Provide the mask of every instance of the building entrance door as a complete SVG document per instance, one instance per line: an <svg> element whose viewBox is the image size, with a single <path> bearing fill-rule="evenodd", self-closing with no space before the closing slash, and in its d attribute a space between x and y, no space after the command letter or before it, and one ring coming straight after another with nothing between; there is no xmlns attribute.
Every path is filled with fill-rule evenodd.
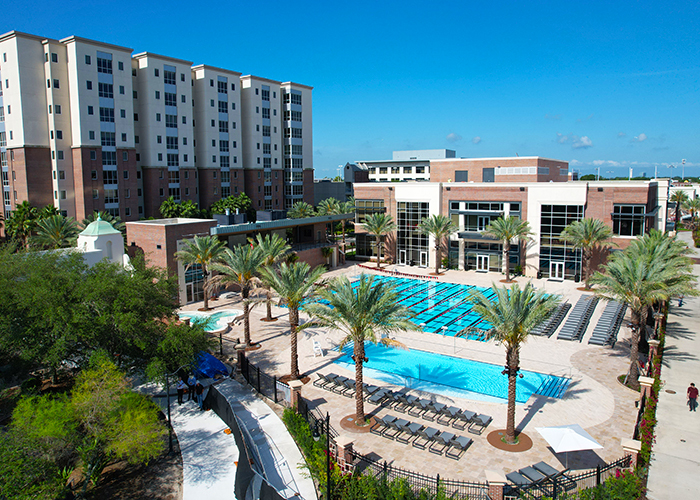
<svg viewBox="0 0 700 500"><path fill-rule="evenodd" d="M480 254L476 256L476 272L489 272L489 255L485 254Z"/></svg>
<svg viewBox="0 0 700 500"><path fill-rule="evenodd" d="M399 253L398 264L403 265L407 264L406 263L406 250L399 250Z"/></svg>
<svg viewBox="0 0 700 500"><path fill-rule="evenodd" d="M550 279L557 280L564 280L564 269L565 265L564 262L558 262L554 261L550 263Z"/></svg>
<svg viewBox="0 0 700 500"><path fill-rule="evenodd" d="M478 224L477 228L479 232L483 231L489 226L490 222L490 217L488 216L478 216L477 223Z"/></svg>
<svg viewBox="0 0 700 500"><path fill-rule="evenodd" d="M426 252L420 252L420 267L427 267L428 265L428 253Z"/></svg>

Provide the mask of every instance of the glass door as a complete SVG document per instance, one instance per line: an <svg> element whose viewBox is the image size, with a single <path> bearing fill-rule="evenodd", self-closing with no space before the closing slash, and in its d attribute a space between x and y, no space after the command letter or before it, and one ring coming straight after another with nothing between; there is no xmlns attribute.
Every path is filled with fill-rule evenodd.
<svg viewBox="0 0 700 500"><path fill-rule="evenodd" d="M398 264L403 265L407 264L406 263L406 250L399 250L399 255Z"/></svg>
<svg viewBox="0 0 700 500"><path fill-rule="evenodd" d="M550 279L559 280L564 280L564 273L565 263L561 262L552 261L550 264Z"/></svg>
<svg viewBox="0 0 700 500"><path fill-rule="evenodd" d="M477 272L488 272L489 270L489 255L487 254L479 254L476 258L476 268Z"/></svg>
<svg viewBox="0 0 700 500"><path fill-rule="evenodd" d="M490 222L490 216L478 216L477 223L477 229L479 232L483 231L489 226Z"/></svg>
<svg viewBox="0 0 700 500"><path fill-rule="evenodd" d="M427 267L428 265L428 253L426 252L420 252L420 266L423 267Z"/></svg>

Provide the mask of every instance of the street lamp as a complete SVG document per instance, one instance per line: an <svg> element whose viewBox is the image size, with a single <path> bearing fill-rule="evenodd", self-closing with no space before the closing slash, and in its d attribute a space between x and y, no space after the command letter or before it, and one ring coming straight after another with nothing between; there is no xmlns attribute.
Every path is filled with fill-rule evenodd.
<svg viewBox="0 0 700 500"><path fill-rule="evenodd" d="M668 168L672 170L672 169L676 168L676 166L672 164L670 164L669 163ZM673 182L673 176L671 172L671 182Z"/></svg>
<svg viewBox="0 0 700 500"><path fill-rule="evenodd" d="M682 180L684 180L684 168L686 161L686 159L682 159Z"/></svg>

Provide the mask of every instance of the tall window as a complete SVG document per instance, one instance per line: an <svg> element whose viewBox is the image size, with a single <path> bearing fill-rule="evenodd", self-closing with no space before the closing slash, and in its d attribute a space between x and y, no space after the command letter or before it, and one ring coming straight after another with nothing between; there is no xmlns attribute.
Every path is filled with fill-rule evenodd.
<svg viewBox="0 0 700 500"><path fill-rule="evenodd" d="M399 261L424 265L428 266L429 236L418 232L418 226L423 219L429 216L429 207L427 202L398 202L397 207L397 250L400 256ZM402 259L403 254L400 252L405 252L405 257Z"/></svg>
<svg viewBox="0 0 700 500"><path fill-rule="evenodd" d="M113 98L113 85L111 84L104 83L98 82L98 93L99 97L109 98Z"/></svg>
<svg viewBox="0 0 700 500"><path fill-rule="evenodd" d="M366 216L369 215L380 212L383 213L386 211L383 200L356 200L356 217L355 224L363 224Z"/></svg>
<svg viewBox="0 0 700 500"><path fill-rule="evenodd" d="M169 84L176 85L176 73L173 71L164 70L164 82L165 84Z"/></svg>
<svg viewBox="0 0 700 500"><path fill-rule="evenodd" d="M614 205L613 216L613 233L620 236L640 236L644 234L645 230L645 205Z"/></svg>
<svg viewBox="0 0 700 500"><path fill-rule="evenodd" d="M112 74L112 60L98 57L97 60L97 69L98 73L101 73Z"/></svg>
<svg viewBox="0 0 700 500"><path fill-rule="evenodd" d="M550 273L554 273L551 265L563 265L564 278L572 279L581 272L581 251L573 249L571 244L559 239L560 234L568 225L583 218L584 212L583 206L577 205L542 205L541 210L540 257L540 271L544 277L550 277Z"/></svg>
<svg viewBox="0 0 700 500"><path fill-rule="evenodd" d="M219 93L227 94L227 83L224 79L224 81L217 81L217 88Z"/></svg>
<svg viewBox="0 0 700 500"><path fill-rule="evenodd" d="M165 121L166 127L171 128L176 128L178 127L177 120L177 115L173 115L167 114L165 116Z"/></svg>
<svg viewBox="0 0 700 500"><path fill-rule="evenodd" d="M174 93L165 92L164 95L165 105L168 106L177 106L177 95Z"/></svg>
<svg viewBox="0 0 700 500"><path fill-rule="evenodd" d="M227 102L225 101L218 101L218 109L219 113L228 113L228 109Z"/></svg>
<svg viewBox="0 0 700 500"><path fill-rule="evenodd" d="M100 107L99 111L100 113L100 121L103 122L114 122L114 109L112 108L106 108Z"/></svg>

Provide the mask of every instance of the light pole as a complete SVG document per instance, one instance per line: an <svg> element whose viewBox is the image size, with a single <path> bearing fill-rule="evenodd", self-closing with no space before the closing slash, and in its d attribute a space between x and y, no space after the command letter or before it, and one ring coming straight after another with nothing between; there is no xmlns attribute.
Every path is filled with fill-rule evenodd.
<svg viewBox="0 0 700 500"><path fill-rule="evenodd" d="M672 169L676 168L676 166L672 164L671 164L667 167L672 170ZM671 172L671 184L673 181L673 176Z"/></svg>
<svg viewBox="0 0 700 500"><path fill-rule="evenodd" d="M686 159L682 159L682 181L684 181L684 168L686 161Z"/></svg>
<svg viewBox="0 0 700 500"><path fill-rule="evenodd" d="M596 167L597 173L596 177L596 181L599 181L600 179L600 167L598 167L600 166Z"/></svg>

